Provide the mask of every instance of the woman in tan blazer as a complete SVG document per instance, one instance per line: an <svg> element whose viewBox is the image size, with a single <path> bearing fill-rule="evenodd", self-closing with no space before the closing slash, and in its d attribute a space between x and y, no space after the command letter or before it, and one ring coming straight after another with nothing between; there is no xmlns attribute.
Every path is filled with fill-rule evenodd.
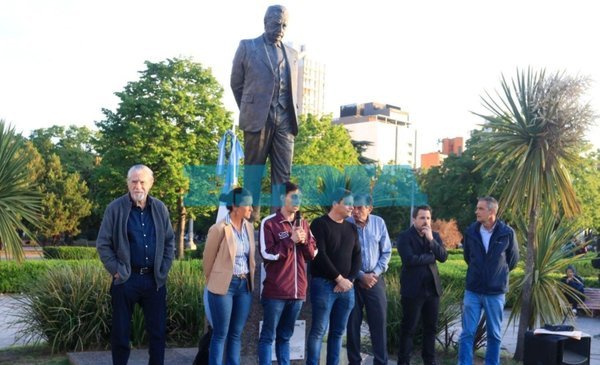
<svg viewBox="0 0 600 365"><path fill-rule="evenodd" d="M209 230L203 256L203 264L208 292L207 299L212 322L213 330L209 351L209 365L221 365L223 360L223 350L227 347L226 360L227 365L240 365L241 335L250 311L252 299L252 291L254 287L254 272L255 268L254 253L255 246L253 226L248 222L252 212L252 196L250 192L241 188L235 188L220 199L226 203L229 213L226 217L212 226Z"/></svg>

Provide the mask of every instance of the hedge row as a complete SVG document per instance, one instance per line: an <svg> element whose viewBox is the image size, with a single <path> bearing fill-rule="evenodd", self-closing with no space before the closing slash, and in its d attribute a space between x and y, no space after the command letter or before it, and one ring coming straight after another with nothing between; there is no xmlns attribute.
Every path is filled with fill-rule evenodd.
<svg viewBox="0 0 600 365"><path fill-rule="evenodd" d="M21 264L11 261L0 261L0 293L23 293L29 284L40 278L51 269L61 267L65 267L82 266L87 264L102 265L98 260L59 260L52 259L48 260L30 260L26 261Z"/></svg>
<svg viewBox="0 0 600 365"><path fill-rule="evenodd" d="M45 246L43 248L44 258L49 259L75 260L98 259L99 257L97 251L95 247L71 246Z"/></svg>
<svg viewBox="0 0 600 365"><path fill-rule="evenodd" d="M0 261L0 293L20 293L24 291L27 284L39 277L51 268L62 266L71 266L84 265L90 261L97 265L101 265L100 260L62 260L50 259L35 261L37 260L25 261L22 265L11 261ZM444 286L451 286L464 289L467 266L463 260L456 259L451 254L448 261L442 264L438 264L441 278ZM587 259L575 263L579 273L583 278L587 287L600 287L600 283L598 279L599 270L592 268L590 263ZM399 277L401 269L401 259L395 255L390 261L389 267L386 276L392 276ZM523 274L522 266L512 271L510 277L510 282L516 283ZM556 273L556 277L561 277L563 273Z"/></svg>

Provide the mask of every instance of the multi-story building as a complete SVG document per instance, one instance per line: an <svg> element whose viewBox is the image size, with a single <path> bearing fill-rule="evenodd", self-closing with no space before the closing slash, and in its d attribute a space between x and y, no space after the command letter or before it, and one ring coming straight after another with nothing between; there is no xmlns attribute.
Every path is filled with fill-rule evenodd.
<svg viewBox="0 0 600 365"><path fill-rule="evenodd" d="M441 166L443 160L448 156L439 152L431 152L429 153L421 154L421 166L420 164L421 169L427 169L431 167L437 166Z"/></svg>
<svg viewBox="0 0 600 365"><path fill-rule="evenodd" d="M463 137L456 137L454 138L445 138L441 140L442 148L441 152L439 151L421 154L421 169L427 169L436 166L440 166L445 158L451 155L461 156L463 151Z"/></svg>
<svg viewBox="0 0 600 365"><path fill-rule="evenodd" d="M409 114L398 107L393 105L373 102L368 103L344 105L340 107L340 117L333 120L334 124L342 124L349 132L354 141L367 141L372 143L363 154L365 157L375 160L381 165L393 164L398 165L407 165L414 169L415 165L416 132L409 118Z"/></svg>
<svg viewBox="0 0 600 365"><path fill-rule="evenodd" d="M300 46L298 70L298 91L297 89L299 114L311 114L318 117L324 114L325 92L325 66L314 59L306 52L306 45Z"/></svg>
<svg viewBox="0 0 600 365"><path fill-rule="evenodd" d="M442 149L441 153L447 156L453 154L457 156L461 156L463 151L463 137L456 137L454 138L446 138L442 139Z"/></svg>

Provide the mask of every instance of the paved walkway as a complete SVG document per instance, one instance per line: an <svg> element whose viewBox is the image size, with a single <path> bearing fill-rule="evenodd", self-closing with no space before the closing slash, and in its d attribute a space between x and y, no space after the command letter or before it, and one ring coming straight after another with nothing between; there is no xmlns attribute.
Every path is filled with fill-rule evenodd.
<svg viewBox="0 0 600 365"><path fill-rule="evenodd" d="M68 353L69 362L73 365L110 365L112 364L110 351L102 352L90 352ZM187 365L192 364L196 354L197 348L177 348L175 349L167 349L165 355L165 364L174 365ZM148 364L148 355L147 350L133 350L130 355L128 365L144 365ZM255 365L256 361L242 358L240 363L243 365ZM346 353L344 348L341 353L340 364L347 364L345 353ZM363 365L372 365L373 361L372 357L366 356ZM322 351L322 356L321 363L325 363L325 351ZM395 365L395 362L389 361L389 365Z"/></svg>
<svg viewBox="0 0 600 365"><path fill-rule="evenodd" d="M36 260L43 259L43 251L42 247L25 245L24 247L23 245L23 252L26 260ZM8 258L6 252L0 250L0 260L12 260L12 259L9 255Z"/></svg>
<svg viewBox="0 0 600 365"><path fill-rule="evenodd" d="M17 341L18 335L20 331L20 327L16 325L12 324L16 319L14 315L19 309L18 303L14 298L14 296L0 294L0 349L6 348L15 345L23 345L24 341Z"/></svg>
<svg viewBox="0 0 600 365"><path fill-rule="evenodd" d="M586 316L580 316L576 318L575 323L566 323L574 326L575 330L578 330L592 336L591 342L590 365L600 365L600 317L591 318ZM503 328L507 330L504 334L502 344L510 353L514 353L516 348L518 328L511 326L510 328L506 328L506 322L511 312L505 311L504 317Z"/></svg>
<svg viewBox="0 0 600 365"><path fill-rule="evenodd" d="M590 364L600 365L600 317L591 318L586 316L580 316L576 318L575 323L564 323L573 325L576 329L592 336L591 343ZM502 327L503 329L502 348L513 355L516 349L518 327L512 325L508 328L508 319L510 315L510 311L505 309ZM457 335L460 335L460 322L457 326Z"/></svg>

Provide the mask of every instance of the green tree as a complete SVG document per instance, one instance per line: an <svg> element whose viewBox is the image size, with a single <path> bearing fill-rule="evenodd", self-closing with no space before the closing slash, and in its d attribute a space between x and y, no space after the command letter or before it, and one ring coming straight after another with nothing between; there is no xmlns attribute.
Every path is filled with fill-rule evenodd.
<svg viewBox="0 0 600 365"><path fill-rule="evenodd" d="M126 192L125 175L132 165L142 163L154 170L155 183L151 193L166 203L176 220L179 233L178 256L183 259L184 224L189 210L183 204L183 196L188 191L190 183L183 168L190 165L215 165L217 158L217 145L223 133L232 123L230 115L222 104L223 89L210 70L191 60L174 58L159 63L145 62L146 69L140 72L140 80L128 82L123 91L115 93L121 99L116 112L104 109L105 119L97 123L100 134L95 148L102 157L95 177L101 210L112 200ZM191 208L191 214L205 214L210 208Z"/></svg>
<svg viewBox="0 0 600 365"><path fill-rule="evenodd" d="M72 125L67 128L55 125L48 128L37 129L32 132L29 138L40 154L47 159L53 154L57 154L66 173L79 173L83 180L89 183L96 163L97 157L93 147L94 139L97 133L86 127L79 127Z"/></svg>
<svg viewBox="0 0 600 365"><path fill-rule="evenodd" d="M470 139L466 143L466 148L462 156L450 155L444 160L441 166L429 168L420 175L420 185L424 192L428 195L429 203L432 207L436 218L448 220L456 219L459 230L463 232L474 219L474 211L478 196L495 193L489 190L496 176L492 170L486 174L480 170L474 171L478 164L474 151L471 147L480 143L482 130L472 130Z"/></svg>
<svg viewBox="0 0 600 365"><path fill-rule="evenodd" d="M295 140L293 166L304 165L315 165L330 166L343 171L345 166L359 165L359 154L354 148L349 134L345 128L341 125L332 124L332 118L330 114L319 118L309 114L300 117L299 133Z"/></svg>
<svg viewBox="0 0 600 365"><path fill-rule="evenodd" d="M88 215L79 222L82 232L90 239L95 239L100 222L102 213L98 208L98 204L95 200L96 196L95 185L92 181L92 176L98 160L98 156L93 147L93 143L98 133L86 127L78 127L74 125L67 127L54 125L48 128L36 129L30 134L29 139L48 164L51 155L56 154L59 158L64 171L69 174L78 173L83 181L87 184L88 190L86 198L92 202L93 206L92 210L93 214Z"/></svg>
<svg viewBox="0 0 600 365"><path fill-rule="evenodd" d="M485 121L479 151L488 151L487 155L482 153L479 168L487 168L497 173L496 186L505 178L507 182L502 190L501 209L511 209L513 214L524 219L527 227L527 243L525 271L520 307L516 306L512 309L520 312L518 339L515 358L520 361L523 356L524 334L530 325L532 316L532 297L535 273L540 270L535 261L538 244L538 216L541 206L548 206L555 215L560 212L567 218L573 217L581 211L567 167L578 161L586 129L593 123L594 115L589 104L581 103L580 99L589 84L589 79L568 76L563 73L548 75L543 71L535 72L530 69L526 72L517 71L517 77L510 82L503 77L501 83L502 91L495 98L488 94L482 100L491 115L480 115Z"/></svg>
<svg viewBox="0 0 600 365"><path fill-rule="evenodd" d="M577 227L588 230L592 230L597 233L600 232L600 209L597 208L600 206L600 149L587 154L570 168L573 178L573 183L577 198L581 206L582 213L577 218Z"/></svg>
<svg viewBox="0 0 600 365"><path fill-rule="evenodd" d="M52 154L48 159L42 171L44 171L39 181L39 191L43 195L42 210L42 226L38 233L50 241L51 244L56 244L63 239L68 240L80 232L79 225L82 219L91 214L92 204L90 200L86 198L88 192L88 188L86 182L82 181L78 172L70 173L65 172L62 166L60 159L57 154Z"/></svg>
<svg viewBox="0 0 600 365"><path fill-rule="evenodd" d="M28 237L33 237L27 225L38 226L39 222L41 206L41 199L29 177L28 165L30 157L24 147L24 139L16 135L14 129L6 125L4 120L0 120L0 243L6 251L6 255L14 258L20 263L24 257L20 237L17 231L23 231Z"/></svg>

